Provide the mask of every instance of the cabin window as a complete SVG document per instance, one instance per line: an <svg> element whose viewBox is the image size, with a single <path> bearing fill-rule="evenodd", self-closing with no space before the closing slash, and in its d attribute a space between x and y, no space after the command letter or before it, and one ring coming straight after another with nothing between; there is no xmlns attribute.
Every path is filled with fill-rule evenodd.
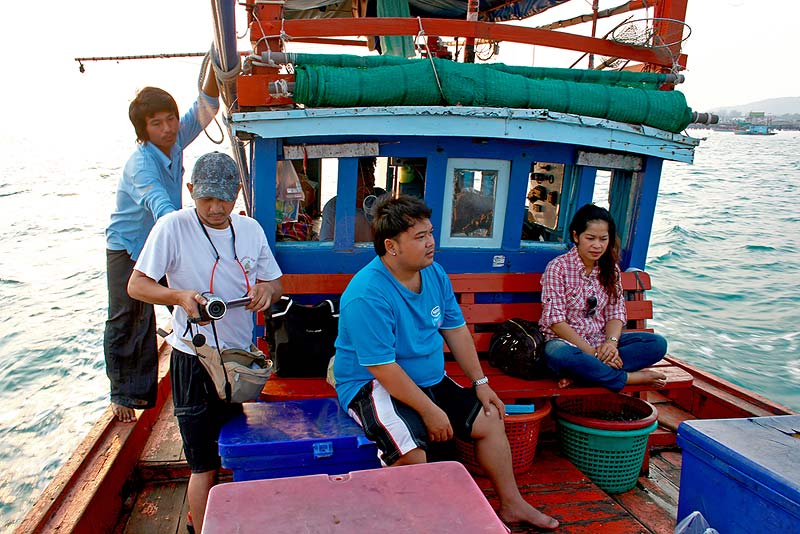
<svg viewBox="0 0 800 534"><path fill-rule="evenodd" d="M525 200L525 217L523 221L522 236L523 241L558 241L559 218L561 210L561 204L565 170L565 164L546 162L533 162L529 176L527 196Z"/></svg>
<svg viewBox="0 0 800 534"><path fill-rule="evenodd" d="M640 193L644 178L642 171L645 167L643 158L636 156L601 152L579 151L576 160L579 165L583 165L585 169L594 171L591 177L592 193L592 201L597 205L608 209L616 224L618 243L620 250L621 263L625 266L630 259L633 235L633 222L639 210L641 198ZM643 244L645 250L647 244L645 240Z"/></svg>
<svg viewBox="0 0 800 534"><path fill-rule="evenodd" d="M420 198L424 198L425 182L427 163L427 158L411 158L400 157L396 158L391 158L389 162L390 169L387 175L389 187L393 196L396 197L402 194L414 196Z"/></svg>
<svg viewBox="0 0 800 534"><path fill-rule="evenodd" d="M319 160L308 160L304 167L303 160L281 160L277 162L276 183L276 241L305 241L311 239L313 235L313 219L318 213L319 173Z"/></svg>
<svg viewBox="0 0 800 534"><path fill-rule="evenodd" d="M505 209L508 192L510 169L510 162L505 160L465 159L449 159L447 167L441 237L441 244L445 247L499 247L502 239L502 225L505 218Z"/></svg>
<svg viewBox="0 0 800 534"><path fill-rule="evenodd" d="M354 203L355 215L346 221L345 225L352 225L355 242L372 242L372 232L371 228L372 210L378 197L386 193L387 175L387 158L361 157L357 159L357 171ZM317 230L317 239L321 241L333 241L337 226L337 205L339 201L339 190L342 186L342 180L345 176L340 176L340 163L338 159L324 159L322 167L322 182L320 202L320 215L316 222Z"/></svg>

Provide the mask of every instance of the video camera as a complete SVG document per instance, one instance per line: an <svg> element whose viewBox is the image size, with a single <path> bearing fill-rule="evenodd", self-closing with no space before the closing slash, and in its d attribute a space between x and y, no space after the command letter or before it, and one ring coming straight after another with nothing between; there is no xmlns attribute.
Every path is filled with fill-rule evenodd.
<svg viewBox="0 0 800 534"><path fill-rule="evenodd" d="M251 298L247 296L226 302L219 297L209 292L205 292L201 294L206 300L205 305L199 305L200 318L195 318L189 317L188 320L191 323L196 323L219 320L223 318L229 308L243 307L251 302Z"/></svg>

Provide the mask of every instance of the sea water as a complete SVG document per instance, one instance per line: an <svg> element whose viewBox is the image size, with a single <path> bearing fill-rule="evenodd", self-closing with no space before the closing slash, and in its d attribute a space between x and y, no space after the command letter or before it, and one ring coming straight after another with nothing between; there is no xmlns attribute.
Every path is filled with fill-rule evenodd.
<svg viewBox="0 0 800 534"><path fill-rule="evenodd" d="M107 305L103 232L114 203L114 194L121 168L133 148L129 128L110 129L81 140L71 139L67 124L58 135L0 134L0 212L5 222L0 229L0 443L0 530L8 529L23 516L107 406L108 384L104 369L102 337ZM647 265L653 281L654 318L649 324L669 339L671 354L787 406L800 411L800 329L796 318L800 303L800 132L787 132L768 137L746 136L695 130L692 135L708 137L697 150L695 165L665 163ZM185 167L190 170L198 155L219 148L202 136L186 150Z"/></svg>

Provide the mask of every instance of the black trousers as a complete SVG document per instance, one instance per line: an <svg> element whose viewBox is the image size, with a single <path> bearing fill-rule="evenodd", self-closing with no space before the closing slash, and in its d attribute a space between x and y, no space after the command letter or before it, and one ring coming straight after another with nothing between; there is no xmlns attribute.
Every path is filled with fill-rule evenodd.
<svg viewBox="0 0 800 534"><path fill-rule="evenodd" d="M126 251L107 250L107 277L109 301L108 318L105 324L104 347L107 375L110 381L110 396L111 402L131 408L142 409L155 406L157 394L157 383L158 361L155 314L153 305L133 299L127 294L127 285L135 263Z"/></svg>

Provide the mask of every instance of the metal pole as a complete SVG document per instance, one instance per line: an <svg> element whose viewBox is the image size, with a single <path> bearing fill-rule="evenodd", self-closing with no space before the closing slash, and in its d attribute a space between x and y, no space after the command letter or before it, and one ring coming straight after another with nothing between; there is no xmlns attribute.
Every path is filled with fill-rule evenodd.
<svg viewBox="0 0 800 534"><path fill-rule="evenodd" d="M211 59L217 61L221 71L230 72L239 61L239 57L236 40L235 17L235 0L211 0L211 4L214 27L214 52ZM252 216L251 183L243 142L233 134L230 119L229 112L235 107L237 98L236 81L232 79L223 81L217 80L224 106L223 117L232 146L233 156L240 173L240 180L247 213Z"/></svg>
<svg viewBox="0 0 800 534"><path fill-rule="evenodd" d="M599 0L593 0L592 9L592 24L591 37L596 37L596 31L597 25L599 4ZM594 54L590 54L588 61L588 68L593 70L594 64Z"/></svg>

